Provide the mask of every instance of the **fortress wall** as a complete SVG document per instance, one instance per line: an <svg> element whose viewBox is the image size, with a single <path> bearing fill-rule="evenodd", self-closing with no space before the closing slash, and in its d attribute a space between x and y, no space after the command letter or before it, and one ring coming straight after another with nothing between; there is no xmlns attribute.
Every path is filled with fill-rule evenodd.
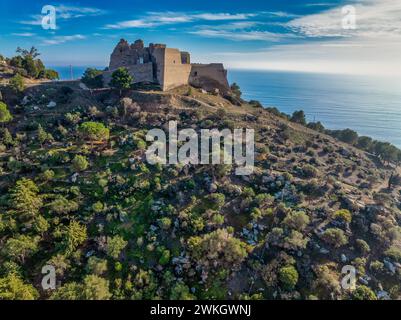
<svg viewBox="0 0 401 320"><path fill-rule="evenodd" d="M151 44L145 48L142 40L137 40L134 44L130 44L122 38L115 48L111 56L110 62L109 71L104 72L104 79L106 86L110 80L112 72L119 67L126 67L134 77L134 82L156 82L161 85L162 90L168 90L183 85L190 84L196 87L202 88L208 91L212 91L217 88L222 92L229 91L229 85L227 79L227 72L224 68L223 64L218 63L206 64L190 64L190 54L187 52L181 52L177 49L171 48L167 48L165 44Z"/></svg>
<svg viewBox="0 0 401 320"><path fill-rule="evenodd" d="M152 59L152 60L154 64L157 69L153 71L156 77L155 77L158 83L161 84L164 82L165 74L165 62L164 64L165 58L165 52L166 48L160 47L152 47L151 51Z"/></svg>
<svg viewBox="0 0 401 320"><path fill-rule="evenodd" d="M200 87L206 90L212 90L216 88L223 92L227 91L229 88L229 84L227 78L227 70L225 70L223 64L217 63L210 64L191 64L191 71L189 81L190 84L196 87Z"/></svg>
<svg viewBox="0 0 401 320"><path fill-rule="evenodd" d="M126 41L122 39L115 48L112 53L110 59L109 69L112 70L119 68L117 67L127 66L133 63L133 59L132 59L130 47L127 41Z"/></svg>
<svg viewBox="0 0 401 320"><path fill-rule="evenodd" d="M128 66L126 67L131 75L134 77L134 83L143 82L153 82L153 65L150 61L149 63L140 64ZM114 71L115 70L111 70L109 71L105 71L103 74L103 80L105 85L107 86L111 80L111 76Z"/></svg>
<svg viewBox="0 0 401 320"><path fill-rule="evenodd" d="M131 66L127 68L130 73L134 78L134 83L143 82L153 82L153 65L150 61L149 63L139 64Z"/></svg>
<svg viewBox="0 0 401 320"><path fill-rule="evenodd" d="M164 64L164 73L163 90L168 90L175 87L188 84L191 68L191 64L182 64L182 59L181 52L177 49L167 48L165 49Z"/></svg>
<svg viewBox="0 0 401 320"><path fill-rule="evenodd" d="M150 62L149 50L143 46L143 42L141 40L137 40L134 44L129 45L127 41L122 39L115 48L112 53L110 59L109 69L114 70L120 67L129 67L137 64L141 57L144 63Z"/></svg>

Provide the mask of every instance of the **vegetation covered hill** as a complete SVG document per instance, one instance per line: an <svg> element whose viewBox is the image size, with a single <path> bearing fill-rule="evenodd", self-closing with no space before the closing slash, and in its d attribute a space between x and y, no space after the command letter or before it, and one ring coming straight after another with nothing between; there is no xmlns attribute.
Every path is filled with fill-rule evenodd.
<svg viewBox="0 0 401 320"><path fill-rule="evenodd" d="M401 274L400 182L397 158L383 159L383 153L373 149L368 153L327 135L313 124L308 128L298 113L290 120L273 109L265 110L256 102L233 104L225 98L186 87L165 93L141 90L111 90L82 90L78 83L61 82L31 86L22 92L2 87L3 104L0 119L3 125L0 147L0 299L337 299L399 298ZM256 152L255 173L249 176L235 176L234 167L226 165L149 166L145 158L147 130L166 126L169 120L177 120L180 128L255 128ZM57 275L57 290L43 290L41 269L46 265L55 266ZM357 269L356 290L343 290L341 270L347 264ZM358 145L358 137L351 142Z"/></svg>
<svg viewBox="0 0 401 320"><path fill-rule="evenodd" d="M0 53L0 84L8 84L13 88L17 90L22 90L24 83L34 83L44 79L51 80L59 79L58 73L54 70L46 68L41 59L39 58L40 54L34 46L30 50L19 48L16 51L17 55L10 58L3 57Z"/></svg>

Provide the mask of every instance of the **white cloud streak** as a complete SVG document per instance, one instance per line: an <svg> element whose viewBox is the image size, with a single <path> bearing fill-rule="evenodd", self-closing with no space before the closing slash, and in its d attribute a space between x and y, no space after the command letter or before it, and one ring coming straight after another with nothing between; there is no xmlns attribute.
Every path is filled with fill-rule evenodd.
<svg viewBox="0 0 401 320"><path fill-rule="evenodd" d="M25 32L25 33L23 32L21 33L13 33L10 35L21 37L32 37L36 35L33 33Z"/></svg>
<svg viewBox="0 0 401 320"><path fill-rule="evenodd" d="M252 13L240 13L236 14L226 13L190 13L168 12L148 12L144 18L123 21L112 24L108 24L104 26L104 29L116 29L139 28L143 28L154 27L171 24L187 23L191 22L200 21L227 21L246 20L257 15Z"/></svg>
<svg viewBox="0 0 401 320"><path fill-rule="evenodd" d="M367 75L372 76L379 76L383 75L401 78L401 0L366 0L353 3L356 10L356 30L343 30L342 25L343 14L340 6L335 8L293 19L286 23L281 24L293 37L288 36L282 39L290 40L259 51L255 50L251 52L234 52L220 53L220 57L230 68L238 68L312 72ZM198 35L229 38L225 31L211 33L204 30ZM230 36L240 39L243 32L252 33L253 29L245 29L238 32L234 30ZM252 36L243 38L253 40ZM267 36L265 40L272 40ZM207 61L207 56L203 59Z"/></svg>
<svg viewBox="0 0 401 320"><path fill-rule="evenodd" d="M342 23L344 16L342 12L342 7L338 7L315 14L309 15L292 20L284 25L295 33L305 37L317 38L332 37L375 39L382 39L384 38L393 39L401 37L401 0L367 0L352 4L356 11L356 30L346 30L342 28Z"/></svg>
<svg viewBox="0 0 401 320"><path fill-rule="evenodd" d="M56 9L57 19L63 20L67 20L91 16L96 16L103 15L107 13L107 11L100 9L92 7L66 6L68 5L59 4L61 5L55 6ZM37 26L35 25L41 25L42 21L42 15L31 15L29 20L25 20L19 21L20 24Z"/></svg>
<svg viewBox="0 0 401 320"><path fill-rule="evenodd" d="M53 37L49 39L45 39L41 42L45 45L56 45L71 41L82 40L87 38L83 35L77 34L75 35L57 36Z"/></svg>

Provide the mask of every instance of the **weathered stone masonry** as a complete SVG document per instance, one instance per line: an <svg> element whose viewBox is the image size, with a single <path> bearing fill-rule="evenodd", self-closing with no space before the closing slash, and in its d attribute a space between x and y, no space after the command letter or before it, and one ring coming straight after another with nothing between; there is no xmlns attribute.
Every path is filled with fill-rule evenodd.
<svg viewBox="0 0 401 320"><path fill-rule="evenodd" d="M190 54L187 52L182 52L177 49L172 48L168 48L163 44L151 44L145 48L142 40L136 40L131 46L126 40L122 39L117 45L111 55L109 69L103 75L106 85L110 81L112 72L121 67L126 67L134 78L134 83L145 82L158 83L163 91L187 84L210 91L217 89L224 93L230 88L227 79L227 73L222 63L204 64L191 64Z"/></svg>

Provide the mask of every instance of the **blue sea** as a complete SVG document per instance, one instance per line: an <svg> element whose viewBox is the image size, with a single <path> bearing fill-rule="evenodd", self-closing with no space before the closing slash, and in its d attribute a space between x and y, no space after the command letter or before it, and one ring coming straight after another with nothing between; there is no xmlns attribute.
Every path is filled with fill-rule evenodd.
<svg viewBox="0 0 401 320"><path fill-rule="evenodd" d="M235 82L240 86L244 100L258 100L265 106L273 106L286 113L291 114L296 110L304 110L309 121L321 121L327 129L341 129L350 128L356 131L361 135L366 135L379 140L388 141L401 148L401 80L378 77L318 74L308 73L264 71L229 70L228 74L230 83ZM70 67L54 67L60 74L62 79L70 79ZM74 78L79 78L87 67L73 67Z"/></svg>

